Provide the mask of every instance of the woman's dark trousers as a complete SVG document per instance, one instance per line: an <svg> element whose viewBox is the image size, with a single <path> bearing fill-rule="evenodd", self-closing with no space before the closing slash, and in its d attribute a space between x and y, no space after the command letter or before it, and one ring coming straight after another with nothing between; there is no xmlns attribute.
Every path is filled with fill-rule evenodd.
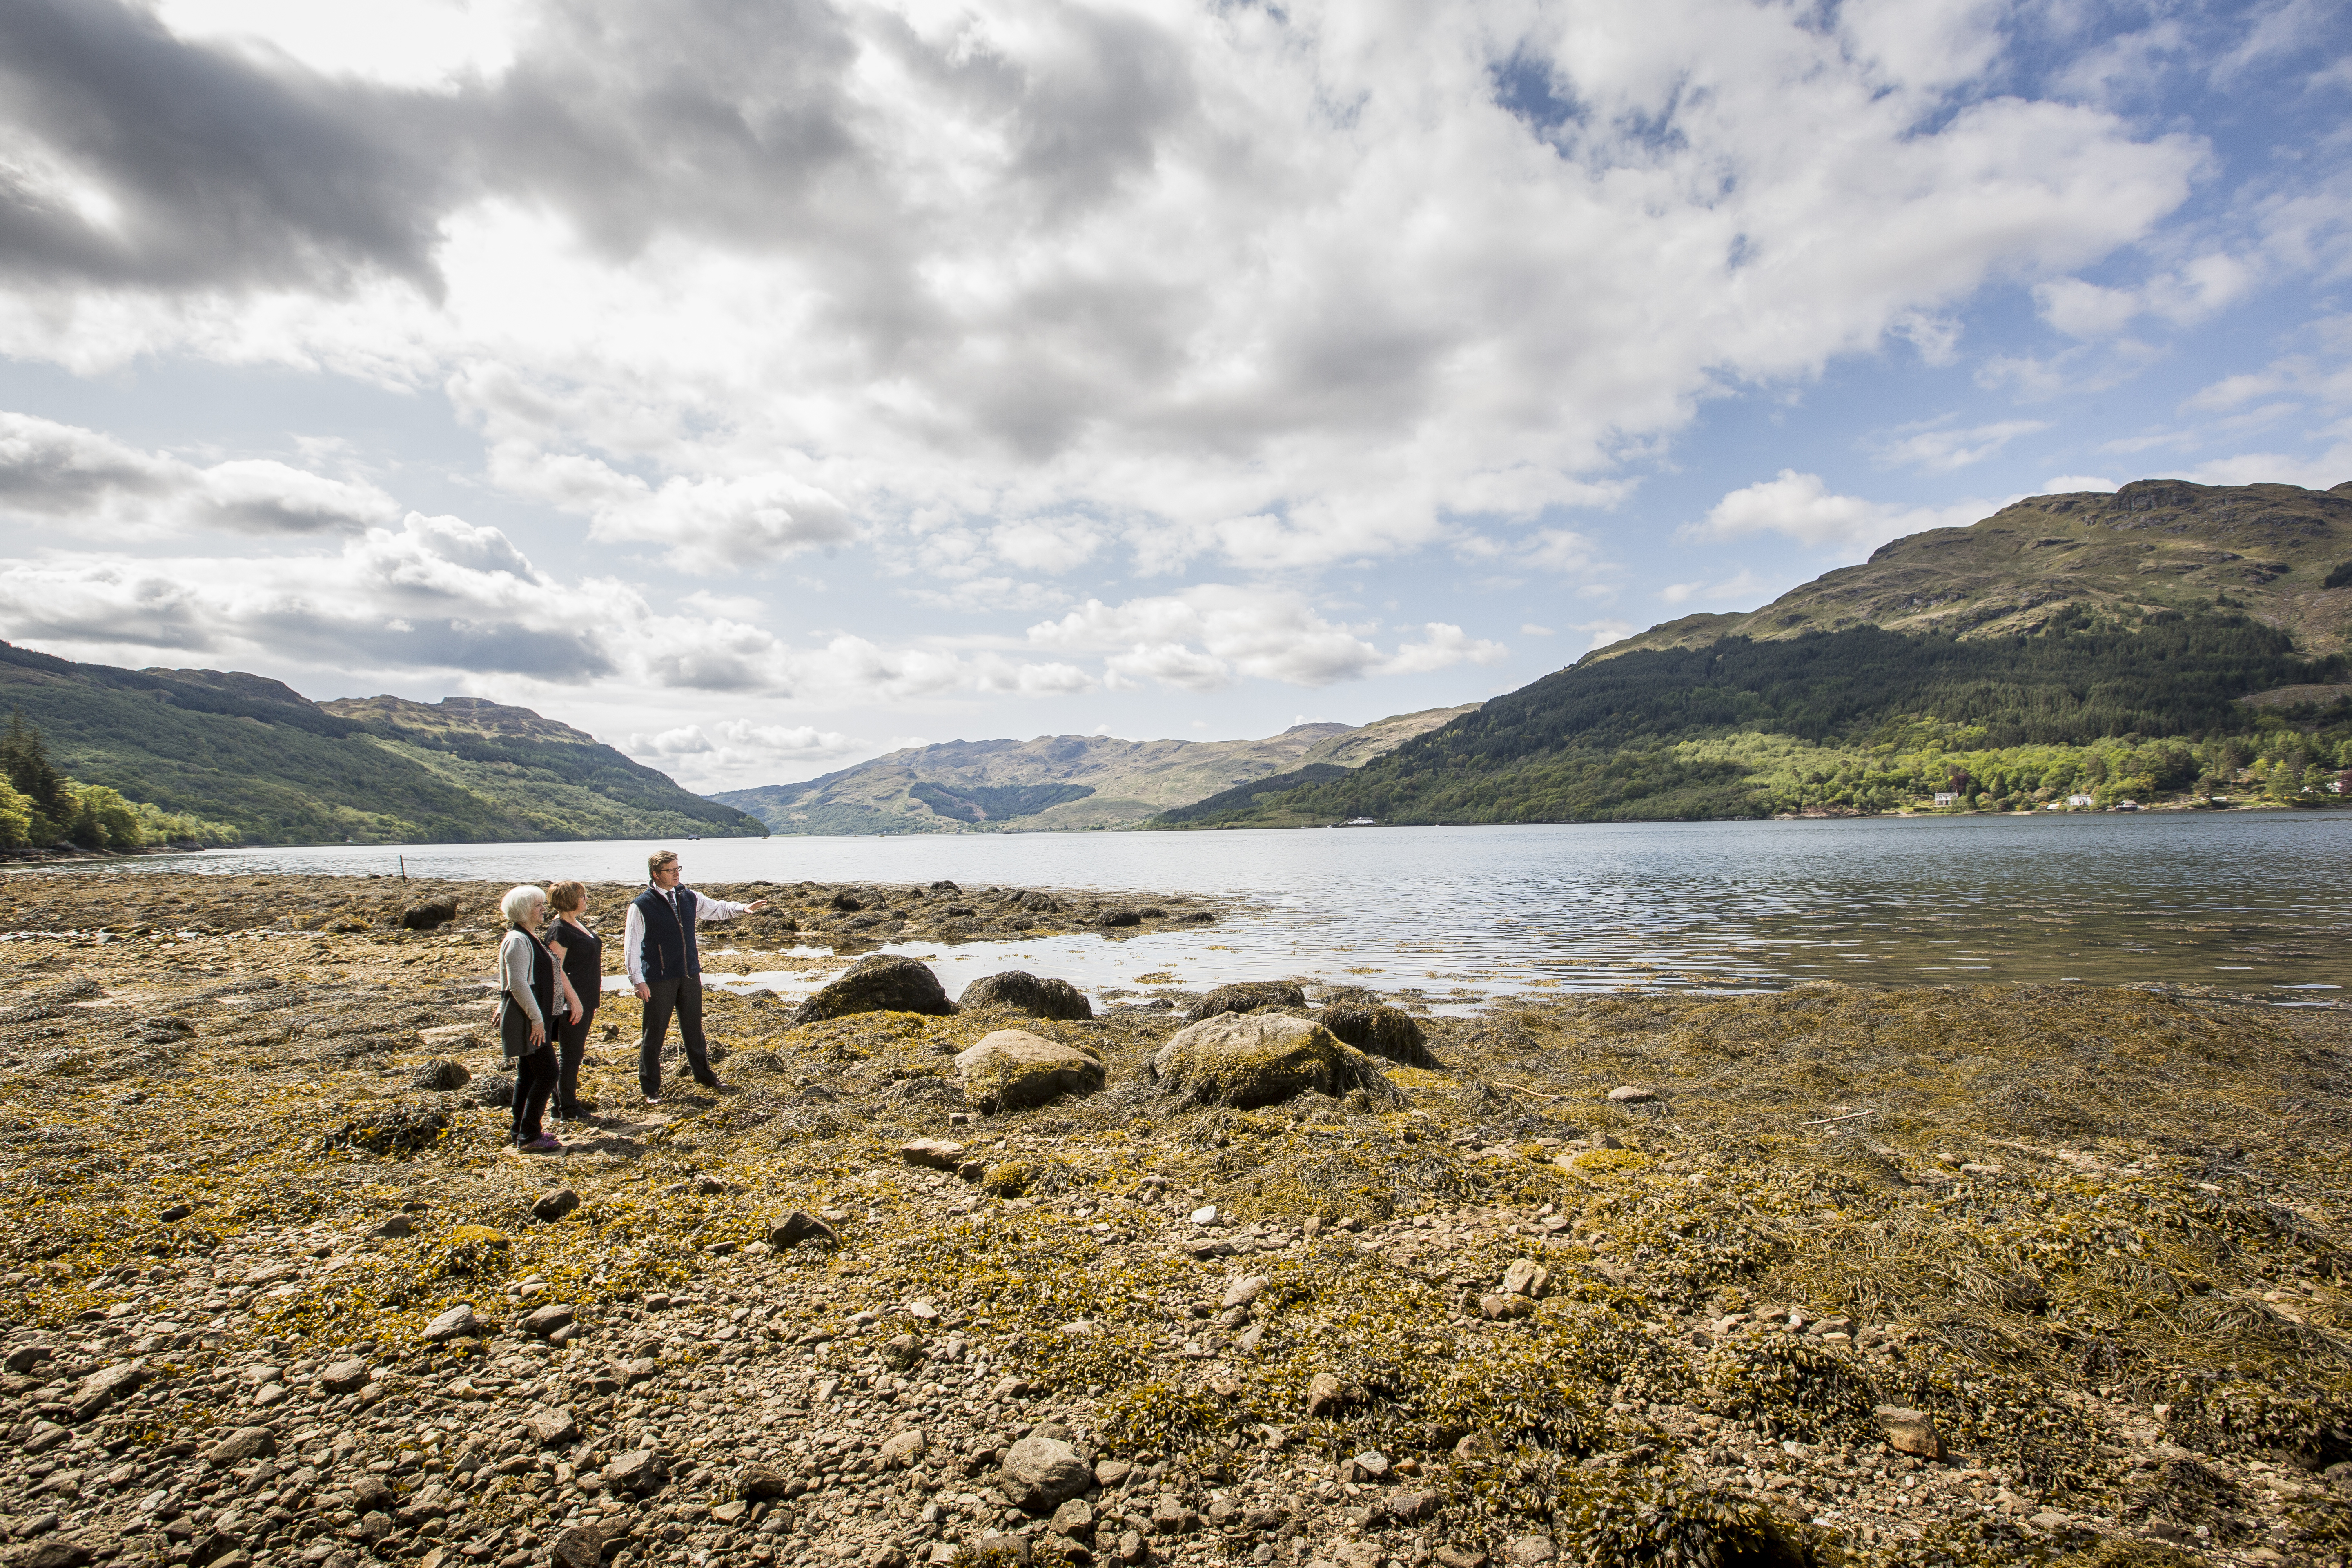
<svg viewBox="0 0 2352 1568"><path fill-rule="evenodd" d="M594 1015L593 1011L578 1020L564 1023L559 1026L557 1042L560 1053L559 1080L554 1099L555 1113L562 1120L578 1120L582 1114L578 1093L578 1078Z"/></svg>

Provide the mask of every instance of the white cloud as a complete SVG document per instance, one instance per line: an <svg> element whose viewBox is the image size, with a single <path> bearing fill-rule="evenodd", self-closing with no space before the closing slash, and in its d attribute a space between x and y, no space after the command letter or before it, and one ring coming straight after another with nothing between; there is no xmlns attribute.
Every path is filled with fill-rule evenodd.
<svg viewBox="0 0 2352 1568"><path fill-rule="evenodd" d="M1528 623L1523 623L1518 630L1524 635L1548 637L1555 635L1552 628Z"/></svg>
<svg viewBox="0 0 2352 1568"><path fill-rule="evenodd" d="M1024 572L1066 572L1118 539L1150 571L1205 557L1266 573L1410 552L1486 523L1613 502L1622 455L1685 426L1698 401L1727 384L1802 382L1833 359L1906 339L1932 360L1954 352L1957 308L1991 279L2060 279L2147 236L2210 166L2203 143L2082 104L1985 94L2005 55L2000 12L1972 0L1846 5L1833 13L1679 0L1532 8L1452 0L1365 19L1353 8L940 6L907 0L744 10L711 0L628 0L394 24L402 49L333 47L298 8L173 0L184 28L212 38L267 22L287 54L154 47L146 99L110 100L103 62L136 28L102 3L86 8L86 50L0 97L0 134L79 202L45 205L0 310L0 352L90 370L148 353L325 369L405 387L441 386L494 444L499 481L590 516L598 539L657 546L682 570L725 573L863 538L896 560L960 518ZM1507 63L1543 74L1575 118L1521 117L1496 90ZM1546 570L1579 567L1564 537L1537 546ZM75 137L102 105L114 133L101 145ZM2219 298L2228 281L2183 274L2185 297Z"/></svg>
<svg viewBox="0 0 2352 1568"><path fill-rule="evenodd" d="M1574 624L1570 628L1588 637L1587 653L1625 639L1643 628L1632 622L1613 619L1604 619L1592 622Z"/></svg>
<svg viewBox="0 0 2352 1568"><path fill-rule="evenodd" d="M652 765L671 766L691 760L695 773L707 775L743 768L845 757L865 748L839 731L825 731L812 725L785 726L735 720L684 725L651 734L631 733L618 749Z"/></svg>
<svg viewBox="0 0 2352 1568"><path fill-rule="evenodd" d="M2120 481L2097 476L2061 475L2045 479L2042 488L2042 494L2063 494L2089 491L2111 493L2120 489Z"/></svg>
<svg viewBox="0 0 2352 1568"><path fill-rule="evenodd" d="M368 483L335 479L267 458L231 459L203 468L166 454L143 452L104 434L19 413L0 412L0 514L80 526L90 539L204 529L267 535L352 531L397 520L401 510L390 496Z"/></svg>
<svg viewBox="0 0 2352 1568"><path fill-rule="evenodd" d="M1669 584L1658 592L1658 598L1672 605L1679 605L1696 599L1708 604L1744 601L1758 597L1765 588L1765 581L1751 570L1743 567L1730 577L1712 583L1698 581Z"/></svg>
<svg viewBox="0 0 2352 1568"><path fill-rule="evenodd" d="M1998 510L2005 501L1968 500L1939 508L1907 507L1832 493L1819 476L1784 468L1774 478L1726 494L1699 523L1683 529L1677 537L1692 541L1727 540L1769 533L1780 533L1810 546L1832 548L1843 554L1864 553L1887 541L1932 528L1968 526ZM1685 598L1700 592L1701 584L1682 584Z"/></svg>
<svg viewBox="0 0 2352 1568"><path fill-rule="evenodd" d="M1875 455L1885 464L1915 466L1927 472L1948 472L1991 458L2016 437L2050 428L2049 421L2011 419L1964 429L1948 428L1940 421L1900 426L1887 438L1875 444Z"/></svg>
<svg viewBox="0 0 2352 1568"><path fill-rule="evenodd" d="M2143 314L2177 325L2191 325L2209 319L2252 292L2262 281L2263 269L2259 262L2219 251L2210 252L2158 273L2134 288L2099 286L2074 277L2048 279L2035 286L2034 296L2042 318L2060 331L2083 340L2116 336Z"/></svg>
<svg viewBox="0 0 2352 1568"><path fill-rule="evenodd" d="M1493 664L1507 655L1500 644L1468 637L1459 626L1435 621L1417 628L1423 636L1384 654L1359 630L1328 622L1300 594L1286 590L1207 584L1178 594L1128 600L1113 606L1095 599L1058 618L1030 626L1027 639L1036 647L1104 654L1108 685L1125 689L1148 679L1195 692L1220 689L1244 677L1312 687L1376 675L1427 672L1461 663Z"/></svg>

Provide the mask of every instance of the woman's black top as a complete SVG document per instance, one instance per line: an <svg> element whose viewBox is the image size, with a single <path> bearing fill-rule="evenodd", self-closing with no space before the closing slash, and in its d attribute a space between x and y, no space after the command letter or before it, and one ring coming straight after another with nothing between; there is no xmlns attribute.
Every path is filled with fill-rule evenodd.
<svg viewBox="0 0 2352 1568"><path fill-rule="evenodd" d="M578 997L584 1015L592 1015L600 1005L603 975L602 960L603 941L596 934L566 917L558 916L548 932L549 940L563 949L562 968Z"/></svg>

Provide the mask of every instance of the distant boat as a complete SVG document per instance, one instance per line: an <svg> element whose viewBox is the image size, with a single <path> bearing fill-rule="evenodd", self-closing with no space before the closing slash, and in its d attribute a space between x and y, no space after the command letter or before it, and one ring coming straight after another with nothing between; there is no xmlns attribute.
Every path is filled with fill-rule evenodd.
<svg viewBox="0 0 2352 1568"><path fill-rule="evenodd" d="M1378 820L1365 816L1349 819L1336 826L1345 827L1379 826Z"/></svg>

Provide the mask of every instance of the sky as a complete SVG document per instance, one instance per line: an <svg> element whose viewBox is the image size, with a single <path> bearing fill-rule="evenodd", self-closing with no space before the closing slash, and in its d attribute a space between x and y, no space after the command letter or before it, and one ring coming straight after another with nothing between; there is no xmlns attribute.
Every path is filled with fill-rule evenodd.
<svg viewBox="0 0 2352 1568"><path fill-rule="evenodd" d="M1213 741L1480 700L1663 619L1753 606L1906 532L1970 522L2021 497L2160 478L2335 486L2352 464L2352 10L2325 0L2198 5L2059 0L1427 0L1273 5L1234 0L0 0L0 638L81 660L264 673L311 696L489 697L573 723L703 792L807 778L914 742L1072 732Z"/></svg>

